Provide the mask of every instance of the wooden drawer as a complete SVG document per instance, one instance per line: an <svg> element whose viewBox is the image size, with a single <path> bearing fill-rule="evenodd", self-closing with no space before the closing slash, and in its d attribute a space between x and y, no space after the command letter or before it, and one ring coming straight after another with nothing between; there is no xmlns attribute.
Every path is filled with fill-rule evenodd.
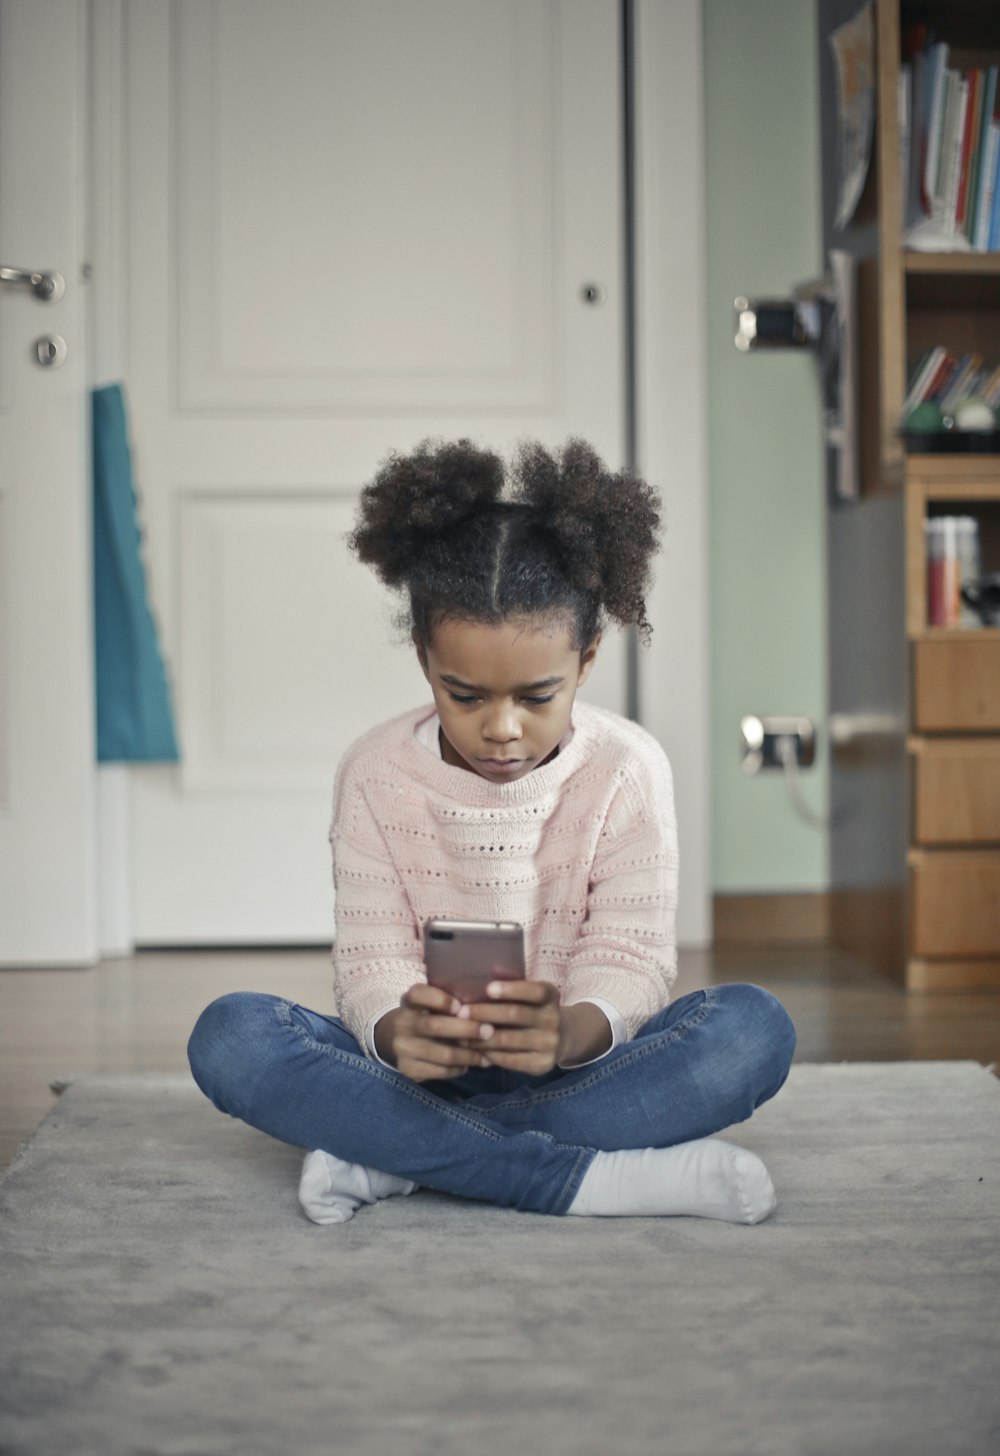
<svg viewBox="0 0 1000 1456"><path fill-rule="evenodd" d="M1000 843L1000 737L960 739L911 739L909 745L913 755L913 837L917 844L945 844Z"/></svg>
<svg viewBox="0 0 1000 1456"><path fill-rule="evenodd" d="M911 901L911 954L915 956L986 956L1000 954L1000 851L918 850L909 853Z"/></svg>
<svg viewBox="0 0 1000 1456"><path fill-rule="evenodd" d="M913 678L914 729L928 732L1000 730L1000 632L986 635L970 632L967 637L914 642Z"/></svg>

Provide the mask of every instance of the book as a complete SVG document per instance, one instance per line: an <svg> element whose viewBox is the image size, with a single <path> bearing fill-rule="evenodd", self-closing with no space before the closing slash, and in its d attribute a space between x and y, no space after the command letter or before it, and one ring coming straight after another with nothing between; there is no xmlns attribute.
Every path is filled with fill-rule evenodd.
<svg viewBox="0 0 1000 1456"><path fill-rule="evenodd" d="M1000 122L995 121L990 124L985 165L986 177L982 195L981 213L977 220L977 246L985 252L989 248L991 215L1000 161Z"/></svg>
<svg viewBox="0 0 1000 1456"><path fill-rule="evenodd" d="M941 146L941 126L946 66L949 49L947 43L939 42L931 47L929 55L929 95L926 121L927 141L921 200L924 217L930 217L933 213L933 199L937 177Z"/></svg>
<svg viewBox="0 0 1000 1456"><path fill-rule="evenodd" d="M904 420L926 397L926 392L946 355L944 347L939 345L932 349L917 366L903 404L902 411Z"/></svg>
<svg viewBox="0 0 1000 1456"><path fill-rule="evenodd" d="M968 82L957 70L947 72L946 107L942 139L937 202L943 230L950 238L955 238L958 195L961 179L963 133L969 94Z"/></svg>
<svg viewBox="0 0 1000 1456"><path fill-rule="evenodd" d="M967 93L968 98L962 139L960 175L956 208L956 228L969 237L966 224L969 194L977 159L980 112L983 96L983 73L976 70L966 73Z"/></svg>
<svg viewBox="0 0 1000 1456"><path fill-rule="evenodd" d="M962 70L948 66L949 46L945 41L928 44L926 26L913 26L904 31L904 61L899 70L897 97L900 128L900 171L903 193L903 239L905 246L926 251L996 250L1000 245L1000 65Z"/></svg>
<svg viewBox="0 0 1000 1456"><path fill-rule="evenodd" d="M929 401L939 403L951 385L958 372L959 362L954 355L947 352L937 371L928 386L924 397Z"/></svg>
<svg viewBox="0 0 1000 1456"><path fill-rule="evenodd" d="M980 134L973 194L973 204L968 233L972 247L979 249L985 245L979 241L985 231L983 220L984 208L988 207L987 190L992 198L992 171L990 159L994 133L993 115L996 104L998 65L991 65L986 73L980 122Z"/></svg>
<svg viewBox="0 0 1000 1456"><path fill-rule="evenodd" d="M908 121L912 106L912 68L907 64L903 64L899 70L897 93L897 116L900 148L899 173L904 190L903 210L904 224L909 214L909 194L907 190L909 184L911 139Z"/></svg>
<svg viewBox="0 0 1000 1456"><path fill-rule="evenodd" d="M940 401L942 412L950 415L959 403L973 392L973 381L983 362L982 356L977 354L964 355L960 362L953 381Z"/></svg>

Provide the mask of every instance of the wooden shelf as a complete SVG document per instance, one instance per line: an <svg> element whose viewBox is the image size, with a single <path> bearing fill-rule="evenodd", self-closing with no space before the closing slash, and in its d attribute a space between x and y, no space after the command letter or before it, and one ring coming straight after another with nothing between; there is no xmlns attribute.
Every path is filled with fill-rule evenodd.
<svg viewBox="0 0 1000 1456"><path fill-rule="evenodd" d="M829 514L831 713L871 706L905 723L906 752L849 761L844 755L831 763L831 799L841 807L831 830L831 930L835 943L896 976L909 991L941 991L1000 986L1000 627L948 628L927 626L927 519L943 515L972 515L978 523L982 574L1000 571L1000 453L905 453L900 426L907 374L916 359L940 344L957 356L978 352L988 364L1000 357L1000 252L920 251L904 246L898 82L901 53L901 0L876 0L876 122L873 160L874 208L843 230L835 226L839 176L836 140L824 129L824 234L826 247L850 246L859 260L858 287L862 492L850 512L835 508ZM1000 42L1000 7L995 0L925 0L920 15L950 47L949 67L982 69L995 62ZM835 114L835 78L825 53L820 66L827 114ZM821 0L824 46L843 13Z"/></svg>
<svg viewBox="0 0 1000 1456"><path fill-rule="evenodd" d="M977 253L953 252L923 252L903 249L903 268L909 274L949 274L1000 275L1000 252Z"/></svg>
<svg viewBox="0 0 1000 1456"><path fill-rule="evenodd" d="M906 457L906 482L921 486L925 499L980 499L987 500L1000 496L1000 454L969 454L956 452L952 453L911 454Z"/></svg>
<svg viewBox="0 0 1000 1456"><path fill-rule="evenodd" d="M1000 627L981 627L964 629L960 628L927 627L908 633L911 641L919 642L930 641L975 641L1000 639Z"/></svg>

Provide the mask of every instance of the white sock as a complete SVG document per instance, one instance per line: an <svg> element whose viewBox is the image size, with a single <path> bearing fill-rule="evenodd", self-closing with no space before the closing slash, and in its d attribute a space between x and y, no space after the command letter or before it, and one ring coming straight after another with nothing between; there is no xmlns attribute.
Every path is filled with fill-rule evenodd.
<svg viewBox="0 0 1000 1456"><path fill-rule="evenodd" d="M303 1164L299 1188L299 1200L306 1215L316 1224L328 1224L348 1221L362 1203L372 1204L384 1197L411 1193L418 1187L414 1182L346 1161L320 1150L307 1153Z"/></svg>
<svg viewBox="0 0 1000 1456"><path fill-rule="evenodd" d="M669 1147L597 1152L567 1213L586 1216L656 1216L687 1215L750 1224L761 1222L773 1211L776 1203L774 1188L764 1163L753 1153L717 1138L706 1138Z"/></svg>

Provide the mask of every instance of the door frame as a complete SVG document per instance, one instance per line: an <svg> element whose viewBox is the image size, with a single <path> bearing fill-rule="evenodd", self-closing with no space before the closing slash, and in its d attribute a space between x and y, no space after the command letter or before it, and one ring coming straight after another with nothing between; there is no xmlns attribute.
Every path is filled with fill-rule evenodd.
<svg viewBox="0 0 1000 1456"><path fill-rule="evenodd" d="M711 944L708 604L707 313L705 294L705 177L702 0L632 0L635 39L635 208L634 263L637 467L664 492L666 531L659 573L649 604L654 630L651 647L638 653L639 720L665 745L673 768L682 855L682 889L677 918L678 941L687 948ZM89 0L90 171L92 295L92 386L127 378L126 137L122 129L126 0ZM98 770L102 954L128 954L133 948L129 862L129 768L110 764ZM674 663L669 680L663 669L666 661Z"/></svg>

